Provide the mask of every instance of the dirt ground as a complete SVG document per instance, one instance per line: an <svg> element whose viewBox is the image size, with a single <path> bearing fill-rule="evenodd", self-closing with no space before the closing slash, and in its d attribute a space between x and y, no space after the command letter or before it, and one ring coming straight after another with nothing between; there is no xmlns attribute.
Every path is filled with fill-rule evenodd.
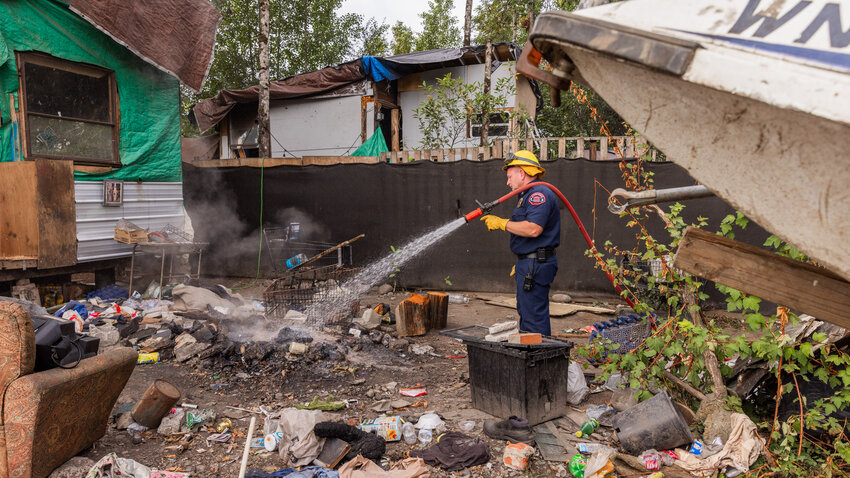
<svg viewBox="0 0 850 478"><path fill-rule="evenodd" d="M306 359L298 357L266 361L267 365L250 367L218 358L181 364L170 362L138 365L116 404L116 410L136 401L155 379L164 379L178 387L182 393L181 401L216 410L218 420L228 416L233 422L236 436L226 443L207 443L204 438L214 432L211 426L196 433L188 446L180 447L178 440L158 435L154 429L135 436L110 424L104 437L80 455L97 460L111 451L151 467L188 472L197 477L237 477L251 413L227 407L257 410L262 406L271 411L308 402L315 397L348 401L348 407L338 412L329 412L332 420L354 422L383 415L370 409L380 399L403 399L397 388L425 387L428 395L408 400L417 404L397 412L406 419L414 420L427 411L437 412L446 422L449 430L457 430L460 420L474 420L476 428L468 434L487 440L491 456L490 463L452 474L432 467L432 476L569 476L565 463L546 462L537 453L530 469L523 473L505 468L501 460L505 443L486 438L482 430L482 420L493 417L472 407L465 345L431 330L426 336L408 338L410 345L427 344L434 348L433 354L417 355L412 352L356 339L348 335L323 334L322 340L345 345L345 356L306 363ZM488 325L516 317L515 309L485 304L485 299L505 298L511 295L468 292L469 302L465 304L450 303L448 311L448 328L475 324ZM581 328L612 317L579 312L565 317L552 319L552 333ZM248 466L269 473L284 467L278 454L252 448ZM387 303L393 307L413 291L397 291L382 295L373 294L362 297L361 306ZM401 459L410 448L402 441L388 443L383 465ZM575 297L575 302L587 305L615 305L617 298ZM260 298L267 282L260 282L238 292L246 298ZM583 406L605 403L612 392L594 393ZM244 287L250 280L215 280L230 287ZM255 414L261 431L262 415ZM386 332L394 331L394 326L382 326Z"/></svg>

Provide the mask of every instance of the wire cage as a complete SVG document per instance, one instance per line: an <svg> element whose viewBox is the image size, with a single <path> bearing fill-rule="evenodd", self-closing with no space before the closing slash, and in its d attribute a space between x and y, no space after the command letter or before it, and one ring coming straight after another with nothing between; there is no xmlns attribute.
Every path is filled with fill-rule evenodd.
<svg viewBox="0 0 850 478"><path fill-rule="evenodd" d="M275 274L281 274L298 270L302 267L297 258L301 253L303 258L310 259L334 247L335 243L309 241L298 240L301 235L299 223L292 223L282 227L264 227L262 232L269 254ZM310 267L316 269L326 267L339 268L350 267L353 262L352 249L351 244L337 249L309 263Z"/></svg>
<svg viewBox="0 0 850 478"><path fill-rule="evenodd" d="M267 317L283 318L289 309L304 312L311 321L321 320L329 324L338 324L346 322L359 308L359 298L343 286L344 281L353 275L357 270L352 267L343 267L334 264L289 271L283 276L274 280L264 293L264 297Z"/></svg>

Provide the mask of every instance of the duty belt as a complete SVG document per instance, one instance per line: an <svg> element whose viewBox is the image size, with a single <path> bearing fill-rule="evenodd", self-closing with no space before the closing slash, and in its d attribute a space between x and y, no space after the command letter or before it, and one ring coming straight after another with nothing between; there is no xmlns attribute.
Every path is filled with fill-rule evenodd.
<svg viewBox="0 0 850 478"><path fill-rule="evenodd" d="M539 248L534 252L526 254L517 254L518 259L528 259L526 258L536 259L540 262L545 262L549 258L555 256L555 248Z"/></svg>

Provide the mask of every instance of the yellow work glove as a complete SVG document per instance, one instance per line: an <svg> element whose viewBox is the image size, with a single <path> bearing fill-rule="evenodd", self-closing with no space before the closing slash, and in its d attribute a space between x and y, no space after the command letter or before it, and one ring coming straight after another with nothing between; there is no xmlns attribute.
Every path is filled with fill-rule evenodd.
<svg viewBox="0 0 850 478"><path fill-rule="evenodd" d="M509 275L511 277L515 276L515 265L513 265Z"/></svg>
<svg viewBox="0 0 850 478"><path fill-rule="evenodd" d="M505 230L508 219L501 218L493 215L485 215L481 217L481 220L485 222L486 226L490 231L497 230Z"/></svg>

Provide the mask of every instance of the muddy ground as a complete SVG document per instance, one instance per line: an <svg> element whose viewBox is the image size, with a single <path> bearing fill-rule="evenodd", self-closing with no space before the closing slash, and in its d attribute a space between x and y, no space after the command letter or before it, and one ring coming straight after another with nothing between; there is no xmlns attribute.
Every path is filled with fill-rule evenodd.
<svg viewBox="0 0 850 478"><path fill-rule="evenodd" d="M486 440L490 448L490 463L460 472L448 473L432 467L432 476L569 476L564 463L546 462L537 454L525 473L504 468L501 459L505 443L487 438L482 431L482 420L493 417L472 407L465 345L431 330L426 336L408 338L410 344L427 344L434 348L433 354L417 355L407 349L359 341L348 335L329 333L320 339L343 346L344 356L313 360L300 356L272 356L259 366L250 367L218 358L180 364L170 362L138 365L116 404L117 409L137 400L155 379L165 379L178 387L183 395L180 401L216 410L219 419L230 417L237 435L227 443L206 443L204 438L215 431L204 426L184 451L176 441L149 431L135 437L111 424L103 437L81 455L97 460L111 451L151 467L188 472L197 477L237 477L251 414L227 407L257 410L259 406L274 410L308 402L315 397L349 401L349 407L338 412L328 412L333 419L353 422L382 415L370 409L380 399L401 399L398 388L425 387L427 396L407 400L420 404L397 412L405 418L415 420L427 410L441 414L451 431L463 420L473 420L476 424L470 435ZM476 324L487 325L517 317L514 309L485 304L484 299L507 297L511 295L470 292L468 304L449 304L448 328ZM551 319L553 333L580 328L611 317L579 312L568 317ZM253 448L248 467L270 472L284 467L277 453ZM361 305L375 305L382 302L394 306L414 291L398 291L382 295L372 294L361 298ZM400 441L388 443L385 457L391 462L401 459L411 447ZM574 297L576 302L588 305L616 305L616 297ZM243 296L260 298L266 284L262 282L240 292ZM605 403L612 392L593 393L583 406ZM251 281L218 280L232 287L240 287ZM394 331L394 327L384 326L386 331ZM260 425L262 415L256 415Z"/></svg>

